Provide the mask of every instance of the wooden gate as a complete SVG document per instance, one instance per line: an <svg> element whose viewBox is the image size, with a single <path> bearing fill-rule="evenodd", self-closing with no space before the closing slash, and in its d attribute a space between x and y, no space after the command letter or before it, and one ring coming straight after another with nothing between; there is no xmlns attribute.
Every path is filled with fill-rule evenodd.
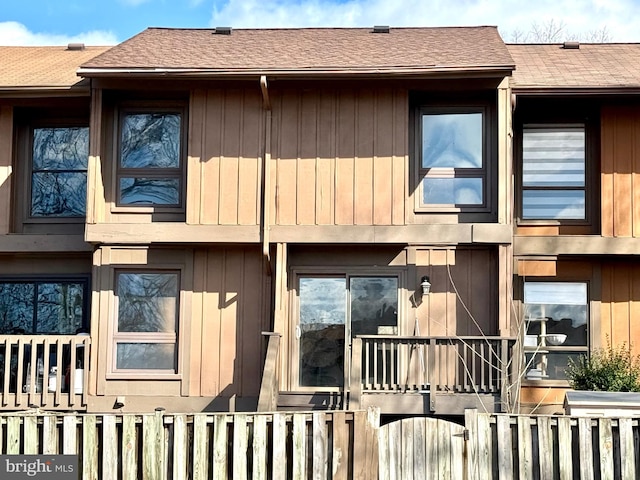
<svg viewBox="0 0 640 480"><path fill-rule="evenodd" d="M379 434L379 478L387 480L406 480L430 478L444 480L458 480L464 478L465 459L464 444L464 427L448 421L428 417L402 419L380 427Z"/></svg>

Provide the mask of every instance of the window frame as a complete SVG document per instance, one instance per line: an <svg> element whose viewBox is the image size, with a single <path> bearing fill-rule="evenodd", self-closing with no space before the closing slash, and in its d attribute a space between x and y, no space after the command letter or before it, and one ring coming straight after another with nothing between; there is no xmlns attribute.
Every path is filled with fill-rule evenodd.
<svg viewBox="0 0 640 480"><path fill-rule="evenodd" d="M0 276L0 284L11 283L34 284L34 285L50 283L64 283L69 284L74 283L83 285L82 316L82 324L77 331L83 331L90 332L90 316L91 276L87 274L66 274L58 275L54 274L38 275L28 274L26 275L4 275ZM41 335L45 336L66 335L73 335L77 333L49 333L25 332L24 335ZM37 318L34 315L33 323L37 322ZM37 300L34 304L34 310L36 311Z"/></svg>
<svg viewBox="0 0 640 480"><path fill-rule="evenodd" d="M107 370L106 375L107 379L138 379L151 377L158 380L165 379L180 379L182 370L181 347L181 340L183 295L182 283L184 276L182 269L172 266L154 266L147 269L143 266L125 265L112 268L113 294L113 312L111 316L109 335L109 344L107 357ZM177 284L175 314L175 332L118 332L119 310L118 288L119 278L121 273L128 274L175 274L177 278ZM126 369L117 367L117 354L118 344L170 344L175 346L175 369Z"/></svg>
<svg viewBox="0 0 640 480"><path fill-rule="evenodd" d="M300 340L297 336L297 327L300 323L300 296L299 287L301 278L344 278L346 284L345 303L345 353L350 352L351 330L351 297L349 281L353 277L395 277L397 281L397 299L398 303L397 318L397 328L394 335L404 335L404 315L406 310L405 297L407 268L385 267L379 269L368 267L339 267L296 268L291 271L290 305L292 306L289 317L289 327L290 331L288 347L291 354L287 356L289 364L288 369L288 380L292 391L309 392L340 392L349 390L348 382L350 378L348 374L350 368L351 356L345 357L343 361L343 366L346 383L342 386L307 386L301 385L300 376Z"/></svg>
<svg viewBox="0 0 640 480"><path fill-rule="evenodd" d="M445 104L440 103L434 104L423 102L415 107L414 132L414 160L415 190L414 213L489 213L493 212L495 167L493 159L495 150L496 123L495 116L495 109L489 101L483 101L453 102ZM473 114L479 112L482 116L482 167L476 168L437 167L422 168L423 140L423 127L422 123L423 115L454 114ZM466 178L473 179L480 178L482 182L482 202L478 204L423 204L424 192L424 179L428 176L432 178Z"/></svg>
<svg viewBox="0 0 640 480"><path fill-rule="evenodd" d="M13 196L14 212L12 224L14 233L53 234L82 234L86 220L86 211L87 205L85 197L85 215L74 217L52 216L31 216L33 159L33 146L34 130L42 128L90 128L88 116L83 115L79 109L71 106L68 116L57 115L46 109L42 112L29 109L16 112L16 150L14 155L15 175ZM89 142L89 150L87 160L87 179L88 177L89 157L91 153L91 146ZM89 129L88 135L90 143L91 133Z"/></svg>
<svg viewBox="0 0 640 480"><path fill-rule="evenodd" d="M538 283L551 284L581 284L585 285L586 293L586 301L585 305L587 309L586 316L586 336L585 345L573 345L567 346L559 345L555 346L549 345L545 345L544 350L550 353L585 354L589 356L591 351L593 328L591 297L592 297L591 286L590 282L586 280L561 278L563 279L552 278L536 277L536 280L531 280L523 279L522 286L522 315L523 323L521 329L521 333L523 340L523 361L522 384L526 386L558 386L565 387L569 386L569 381L565 379L533 378L527 378L526 374L529 369L527 367L527 355L535 351L539 352L539 348L525 345L525 335L527 335L527 321L524 317L525 305L525 285Z"/></svg>
<svg viewBox="0 0 640 480"><path fill-rule="evenodd" d="M162 101L158 102L122 102L116 109L115 119L116 125L114 130L113 179L113 205L111 211L115 213L184 213L186 209L185 205L186 193L187 133L187 107L183 102L175 101ZM121 154L122 132L125 116L137 114L176 114L180 116L180 127L179 138L180 142L179 155L179 166L175 168L129 168L121 166ZM159 179L170 178L178 179L178 193L179 199L178 204L131 204L121 203L120 198L121 191L120 180L127 177L141 178L155 178Z"/></svg>
<svg viewBox="0 0 640 480"><path fill-rule="evenodd" d="M514 214L517 226L561 226L576 227L580 229L588 228L589 232L594 231L598 228L600 189L598 180L599 176L599 117L598 113L571 102L567 102L560 99L553 104L543 101L530 105L536 99L524 99L522 107L514 119L515 133L514 145L515 149L514 157L515 163L514 167L516 192L514 196L515 210ZM524 168L523 151L523 138L524 128L528 126L543 127L550 127L574 126L583 124L585 139L585 184L584 188L585 196L585 219L549 219L523 218L523 172Z"/></svg>

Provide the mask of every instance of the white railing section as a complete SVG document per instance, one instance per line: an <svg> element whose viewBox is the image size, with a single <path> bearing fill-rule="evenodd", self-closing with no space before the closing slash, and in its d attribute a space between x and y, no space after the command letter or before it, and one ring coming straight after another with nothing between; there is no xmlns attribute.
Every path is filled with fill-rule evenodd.
<svg viewBox="0 0 640 480"><path fill-rule="evenodd" d="M91 339L89 335L0 335L0 409L9 410L19 410L31 408L83 410L87 403L88 371Z"/></svg>

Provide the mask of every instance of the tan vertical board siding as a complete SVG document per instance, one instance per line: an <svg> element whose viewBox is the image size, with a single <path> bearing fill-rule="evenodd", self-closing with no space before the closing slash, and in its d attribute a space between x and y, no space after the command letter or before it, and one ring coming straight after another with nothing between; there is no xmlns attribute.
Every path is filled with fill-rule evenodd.
<svg viewBox="0 0 640 480"><path fill-rule="evenodd" d="M275 224L284 225L296 225L296 213L297 183L297 171L299 124L298 106L299 95L285 91L281 96L275 123L279 123L279 134L276 141L276 150L273 156L276 165L277 177L275 187L276 187Z"/></svg>
<svg viewBox="0 0 640 480"><path fill-rule="evenodd" d="M253 90L244 90L242 99L243 109L240 142L240 154L238 172L238 187L239 191L237 223L241 225L256 225L260 223L260 200L261 185L260 176L262 171L261 160L264 153L264 117L262 109L262 101L258 89Z"/></svg>
<svg viewBox="0 0 640 480"><path fill-rule="evenodd" d="M394 118L391 128L391 133L393 140L392 150L393 188L392 221L392 225L404 225L406 221L405 203L409 195L408 142L408 122L409 116L407 91L394 91L393 96L394 100L390 117Z"/></svg>
<svg viewBox="0 0 640 480"><path fill-rule="evenodd" d="M392 133L395 119L392 114L385 115L385 112L393 112L393 100L392 91L382 90L377 93L374 107L376 114L374 118L374 128L373 188L374 201L373 210L373 224L378 225L392 225L393 196L393 164L392 160L394 139Z"/></svg>
<svg viewBox="0 0 640 480"><path fill-rule="evenodd" d="M202 154L201 183L202 187L200 208L201 222L205 224L220 224L220 219L219 211L220 207L220 191L219 187L221 180L220 163L221 165L223 127L225 110L224 95L221 90L209 90L206 95L206 105L204 115L204 132L202 139L204 146ZM195 137L194 142L199 141Z"/></svg>
<svg viewBox="0 0 640 480"><path fill-rule="evenodd" d="M225 91L224 106L224 117L221 134L222 144L220 163L219 208L219 224L224 225L233 225L238 224L239 180L239 163L241 138L242 134L243 109L244 105L242 91Z"/></svg>
<svg viewBox="0 0 640 480"><path fill-rule="evenodd" d="M276 173L272 179L275 183L272 193L276 195L276 205L270 221L278 225L374 225L404 224L404 204L407 180L405 175L407 118L406 95L389 89L375 90L357 90L299 92L291 90L277 93L278 101L274 102L274 124L272 130L274 141L273 161Z"/></svg>
<svg viewBox="0 0 640 480"><path fill-rule="evenodd" d="M200 393L205 396L222 395L226 397L233 395L258 396L261 378L263 353L261 332L267 328L264 305L267 299L262 298L263 283L269 281L265 275L262 258L258 248L231 248L196 251L195 287L203 291L199 295L203 299L194 304L194 338L199 336L201 354L200 379ZM201 329L195 326L201 320Z"/></svg>
<svg viewBox="0 0 640 480"><path fill-rule="evenodd" d="M335 222L339 225L354 225L354 159L356 155L355 133L356 111L357 102L355 92L346 92L339 95L337 107L337 120L336 124L337 130L336 175L336 189Z"/></svg>
<svg viewBox="0 0 640 480"><path fill-rule="evenodd" d="M105 191L102 172L102 160L101 162L103 120L102 103L102 89L96 89L92 90L90 120L89 126L90 128L90 146L88 162L87 183L86 221L89 225L104 221L105 211Z"/></svg>
<svg viewBox="0 0 640 480"><path fill-rule="evenodd" d="M321 92L318 107L317 137L316 184L316 224L321 225L330 225L335 223L335 212L333 208L335 201L335 181L336 133L336 94L332 92Z"/></svg>
<svg viewBox="0 0 640 480"><path fill-rule="evenodd" d="M602 291L600 325L601 344L606 347L608 343L616 347L624 343L630 345L634 354L640 354L640 345L637 340L640 336L640 326L636 320L640 315L640 262L626 262L611 262L603 264L602 271Z"/></svg>
<svg viewBox="0 0 640 480"><path fill-rule="evenodd" d="M13 109L9 106L0 106L0 234L6 234L10 232L11 192L12 158L13 134Z"/></svg>
<svg viewBox="0 0 640 480"><path fill-rule="evenodd" d="M190 364L189 368L190 382L189 395L198 396L202 394L202 387L201 383L203 362L202 352L208 350L203 348L203 339L205 338L204 331L205 323L209 321L204 316L204 291L206 283L207 265L207 256L205 251L197 250L194 254L193 279L192 307L191 322L191 334L189 346L189 358Z"/></svg>
<svg viewBox="0 0 640 480"><path fill-rule="evenodd" d="M314 92L304 91L299 97L297 103L298 129L296 141L298 146L297 151L297 168L296 214L296 224L305 225L315 225L316 187L316 167L318 120L317 106L319 98Z"/></svg>
<svg viewBox="0 0 640 480"><path fill-rule="evenodd" d="M418 310L418 316L420 320L420 334L425 335L493 335L497 333L498 326L496 320L497 307L496 294L498 285L496 253L491 249L462 249L434 249L420 252L419 276L429 275L432 286L430 295L423 298ZM422 265L426 261L429 265ZM467 311L471 312L472 318Z"/></svg>
<svg viewBox="0 0 640 480"><path fill-rule="evenodd" d="M191 224L200 224L202 220L201 215L202 207L201 198L204 193L203 184L203 171L206 160L203 155L206 139L206 131L207 91L202 89L192 90L190 99L187 153L186 201L186 223Z"/></svg>
<svg viewBox="0 0 640 480"><path fill-rule="evenodd" d="M601 124L602 206L602 232L603 236L626 237L640 235L640 214L634 210L634 204L640 200L640 179L637 174L640 170L640 150L637 137L640 133L640 119L634 107L606 107L602 111Z"/></svg>
<svg viewBox="0 0 640 480"><path fill-rule="evenodd" d="M375 96L374 92L367 90L359 93L356 114L356 126L355 139L356 143L355 162L355 194L355 224L362 225L373 225L373 161L375 137L374 125L376 112L375 107Z"/></svg>

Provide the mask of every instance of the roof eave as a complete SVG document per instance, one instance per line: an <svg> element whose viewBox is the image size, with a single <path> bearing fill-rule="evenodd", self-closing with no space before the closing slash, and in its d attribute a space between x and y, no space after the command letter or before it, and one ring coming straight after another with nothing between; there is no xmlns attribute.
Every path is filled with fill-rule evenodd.
<svg viewBox="0 0 640 480"><path fill-rule="evenodd" d="M90 90L88 87L88 83L82 82L82 85L77 84L69 86L68 85L62 86L0 86L0 97L41 97L64 96L90 96Z"/></svg>
<svg viewBox="0 0 640 480"><path fill-rule="evenodd" d="M512 91L515 95L528 96L562 96L573 95L577 96L602 95L625 95L640 94L640 85L622 85L600 86L516 86L512 85Z"/></svg>
<svg viewBox="0 0 640 480"><path fill-rule="evenodd" d="M271 78L337 78L378 76L383 75L389 77L419 77L439 75L473 75L501 77L511 75L515 65L477 66L435 66L411 67L397 67L338 69L246 69L239 70L219 69L199 69L187 68L183 69L171 68L81 68L77 71L78 75L86 78L99 77L117 77L162 78L171 77L194 78L213 77L221 79L230 78L254 78L262 76L267 76Z"/></svg>

